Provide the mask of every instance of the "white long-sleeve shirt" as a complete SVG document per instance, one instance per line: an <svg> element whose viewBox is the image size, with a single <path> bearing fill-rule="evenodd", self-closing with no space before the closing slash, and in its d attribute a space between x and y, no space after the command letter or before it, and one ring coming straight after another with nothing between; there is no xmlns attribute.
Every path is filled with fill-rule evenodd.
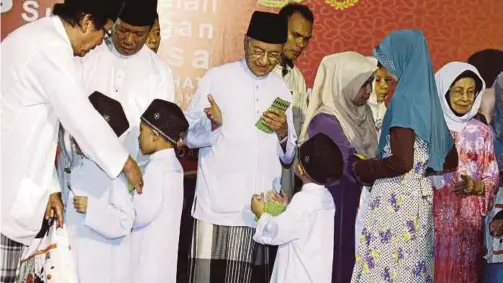
<svg viewBox="0 0 503 283"><path fill-rule="evenodd" d="M292 107L294 123L296 131L297 136L300 135L305 118L306 113L308 104L308 99L306 83L302 73L297 66L289 67L291 66L286 66L288 72L283 78L282 74L283 68L279 63L273 71L281 77L289 89L291 93L292 99Z"/></svg>
<svg viewBox="0 0 503 283"><path fill-rule="evenodd" d="M183 169L173 149L167 149L156 152L150 156L150 161L145 169L143 194L134 196L134 207L136 215L131 239L132 245L130 269L132 273L130 277L133 283L156 282L176 282L179 234L183 200Z"/></svg>
<svg viewBox="0 0 503 283"><path fill-rule="evenodd" d="M132 196L128 191L127 181L122 174L117 179L111 180L96 166L88 166L95 163L83 157L75 169L82 166L89 169L85 171L77 170L78 174L71 174L70 182L72 190L66 203L65 224L67 228L71 246L76 260L79 283L107 283L124 282L129 276L128 269L130 256L130 236L135 217L133 205ZM74 207L72 201L74 196L87 196L87 209L85 214L77 212ZM94 178L89 178L90 174Z"/></svg>
<svg viewBox="0 0 503 283"><path fill-rule="evenodd" d="M93 91L98 91L120 102L128 119L130 126L129 130L134 137L138 137L140 121L141 116L154 99L160 99L172 102L175 100L175 94L172 70L159 56L150 50L147 46L143 46L136 54L129 56L122 55L116 50L111 42L105 42L88 54L82 61L82 69L84 86L90 96ZM140 151L137 138L133 138L130 143L125 145L131 155L142 167L149 159L143 156Z"/></svg>
<svg viewBox="0 0 503 283"><path fill-rule="evenodd" d="M301 192L295 194L285 211L281 214L275 217L265 213L260 217L254 236L255 241L262 244L279 246L270 283L332 283L332 268L334 237L334 226L335 204L329 191L323 186L310 183L303 186Z"/></svg>
<svg viewBox="0 0 503 283"><path fill-rule="evenodd" d="M57 182L54 165L58 133L60 122L75 138L86 155L99 164L109 177L115 178L121 171L128 155L107 123L95 110L88 100L88 94L84 90L69 38L59 17L55 16L41 19L23 26L10 34L2 43L1 50L2 81L1 86L1 202L1 233L15 241L29 245L40 229L49 194L60 190Z"/></svg>
<svg viewBox="0 0 503 283"><path fill-rule="evenodd" d="M218 225L255 227L256 223L249 204L253 194L271 190L273 180L281 176L280 158L284 163L291 163L295 154L297 137L295 133L291 107L286 111L288 126L288 138L286 142L286 152L282 148L276 133L267 134L258 129L255 124L278 96L291 103L291 94L280 77L274 73L261 77L253 75L244 60L229 63L210 69L199 82L198 90L189 105L186 116L190 126L185 142L190 148L200 148L197 173L197 182L192 214L196 219ZM223 114L223 125L216 130L211 131L211 123L202 110L209 106L207 95L212 94Z"/></svg>

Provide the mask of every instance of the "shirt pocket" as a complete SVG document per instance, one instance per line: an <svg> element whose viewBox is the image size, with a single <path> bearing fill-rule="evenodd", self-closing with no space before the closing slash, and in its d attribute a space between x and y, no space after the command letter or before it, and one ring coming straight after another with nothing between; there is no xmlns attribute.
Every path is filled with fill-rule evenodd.
<svg viewBox="0 0 503 283"><path fill-rule="evenodd" d="M37 185L32 180L25 178L23 178L20 184L20 188L12 205L10 216L22 226L29 230L36 233L40 229L44 212L47 205L49 194L48 192Z"/></svg>
<svg viewBox="0 0 503 283"><path fill-rule="evenodd" d="M252 195L249 194L251 188L247 188L247 177L245 174L233 173L226 173L215 179L215 190L210 193L211 206L214 211L218 213L233 213L242 211L246 204L246 196L251 200Z"/></svg>

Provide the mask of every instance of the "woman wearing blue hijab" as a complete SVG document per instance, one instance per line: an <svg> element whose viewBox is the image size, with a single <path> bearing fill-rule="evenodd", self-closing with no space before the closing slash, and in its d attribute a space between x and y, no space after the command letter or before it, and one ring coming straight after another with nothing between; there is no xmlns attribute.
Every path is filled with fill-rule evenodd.
<svg viewBox="0 0 503 283"><path fill-rule="evenodd" d="M457 156L451 135L444 119L437 92L429 51L423 33L418 30L399 30L388 35L374 51L374 55L378 60L397 80L396 88L383 121L377 159L361 160L354 163L354 173L363 183L372 184L371 194L356 260L352 281L373 283L378 282L434 282L434 249L432 199L432 186L426 175L427 168L437 171L451 170L457 167Z"/></svg>

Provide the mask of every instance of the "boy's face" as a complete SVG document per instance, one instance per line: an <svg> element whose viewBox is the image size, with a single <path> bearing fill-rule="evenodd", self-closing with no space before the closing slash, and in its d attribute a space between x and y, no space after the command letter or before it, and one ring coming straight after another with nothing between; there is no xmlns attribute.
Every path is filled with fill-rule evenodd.
<svg viewBox="0 0 503 283"><path fill-rule="evenodd" d="M154 144L157 139L160 138L158 134L152 130L149 126L142 122L141 121L140 128L140 134L138 138L139 144L140 149L143 155L147 155L150 154L155 151L155 148Z"/></svg>

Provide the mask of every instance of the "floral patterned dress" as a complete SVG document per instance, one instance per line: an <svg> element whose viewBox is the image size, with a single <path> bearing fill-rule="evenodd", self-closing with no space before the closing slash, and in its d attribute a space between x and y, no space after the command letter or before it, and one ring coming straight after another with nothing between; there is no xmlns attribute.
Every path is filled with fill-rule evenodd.
<svg viewBox="0 0 503 283"><path fill-rule="evenodd" d="M463 282L477 282L482 269L483 259L483 218L492 207L495 191L497 187L499 172L493 149L493 139L491 131L488 126L473 118L460 133L452 132L458 154L459 160L457 172L444 174L442 187L434 190L435 249L435 283ZM483 181L486 190L482 196L470 195L458 195L453 192L454 181L460 179L462 175L467 175L478 181Z"/></svg>
<svg viewBox="0 0 503 283"><path fill-rule="evenodd" d="M369 205L357 255L352 281L360 283L401 282L407 283L422 282L433 282L434 270L434 251L432 199L432 187L430 181L425 175L428 158L428 150L427 143L416 136L414 147L414 168L405 175L395 177L376 180L372 188ZM384 151L383 158L391 155L389 137Z"/></svg>

